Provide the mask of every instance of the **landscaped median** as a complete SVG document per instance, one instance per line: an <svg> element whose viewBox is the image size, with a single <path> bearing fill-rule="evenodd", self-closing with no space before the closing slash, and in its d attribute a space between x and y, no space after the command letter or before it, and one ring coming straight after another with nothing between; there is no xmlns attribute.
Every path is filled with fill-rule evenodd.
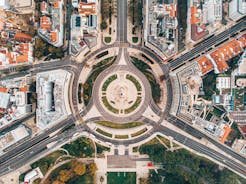
<svg viewBox="0 0 246 184"><path fill-rule="evenodd" d="M115 74L111 76L110 76L104 83L102 87L102 91L106 91L109 84L113 81L117 79L117 75Z"/></svg>
<svg viewBox="0 0 246 184"><path fill-rule="evenodd" d="M145 128L143 129L142 129L136 132L131 134L131 137L136 137L144 133L149 129Z"/></svg>
<svg viewBox="0 0 246 184"><path fill-rule="evenodd" d="M117 123L106 121L97 121L96 123L103 126L111 128L120 129L124 129L137 127L145 124L142 122L138 122L122 123Z"/></svg>
<svg viewBox="0 0 246 184"><path fill-rule="evenodd" d="M146 126L143 122L139 122L121 123L117 123L106 121L98 121L96 122L92 122L88 123L88 125L91 129L96 131L98 133L106 137L114 139L129 139L134 138L138 136L140 136L152 128L150 126Z"/></svg>
<svg viewBox="0 0 246 184"><path fill-rule="evenodd" d="M97 128L96 131L101 134L107 137L108 137L112 138L112 134L109 133L102 130L103 129Z"/></svg>
<svg viewBox="0 0 246 184"><path fill-rule="evenodd" d="M126 109L125 109L124 113L125 111L125 114L128 114L136 110L137 108L140 104L142 100L142 97L138 96L136 100L132 106L130 108Z"/></svg>
<svg viewBox="0 0 246 184"><path fill-rule="evenodd" d="M108 101L106 96L103 96L102 99L102 101L106 108L110 111L115 114L119 114L119 110L110 105L110 103Z"/></svg>
<svg viewBox="0 0 246 184"><path fill-rule="evenodd" d="M116 57L110 57L105 59L93 66L93 68L91 74L83 85L83 97L85 105L87 105L89 102L91 98L92 93L93 85L97 78L100 73L112 65L116 59Z"/></svg>

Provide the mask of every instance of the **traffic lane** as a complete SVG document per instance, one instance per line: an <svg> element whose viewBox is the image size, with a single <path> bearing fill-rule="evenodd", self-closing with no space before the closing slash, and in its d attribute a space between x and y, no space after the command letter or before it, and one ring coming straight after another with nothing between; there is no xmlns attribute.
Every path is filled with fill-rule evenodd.
<svg viewBox="0 0 246 184"><path fill-rule="evenodd" d="M216 146L220 149L229 154L236 159L243 163L246 163L246 158L245 158L232 150L228 147L225 145L218 142L204 133L196 129L190 125L181 120L174 117L170 116L167 120L172 123L179 128L185 131L191 135L198 138L204 138L208 140L208 141Z"/></svg>
<svg viewBox="0 0 246 184"><path fill-rule="evenodd" d="M61 145L62 144L65 142L66 142L78 131L75 128L71 130L70 131L64 132L58 135L55 135L46 140L45 141L33 146L31 149L27 149L17 156L0 165L0 175L3 175L8 173L19 168L32 160L33 160L34 157L38 155L40 156L45 153L42 152L47 150L47 145L53 142L58 142L57 144ZM80 131L83 130L85 129L80 129Z"/></svg>
<svg viewBox="0 0 246 184"><path fill-rule="evenodd" d="M54 126L42 133L30 139L19 145L11 150L7 152L1 156L0 157L0 164L1 164L5 162L11 158L14 157L19 154L33 146L33 145L37 144L41 141L43 141L49 138L49 136L48 135L56 131L57 130L71 125L71 122L74 122L74 118L72 117L69 118L61 122Z"/></svg>

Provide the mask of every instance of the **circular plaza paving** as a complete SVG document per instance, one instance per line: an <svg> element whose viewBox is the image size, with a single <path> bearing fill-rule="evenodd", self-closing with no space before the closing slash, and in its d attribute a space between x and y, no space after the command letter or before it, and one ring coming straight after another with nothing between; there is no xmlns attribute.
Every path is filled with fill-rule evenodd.
<svg viewBox="0 0 246 184"><path fill-rule="evenodd" d="M150 102L151 97L151 93L149 84L145 76L134 67L127 65L114 65L100 74L95 82L93 89L93 101L99 111L105 119L116 122L127 122L137 120L143 114Z"/></svg>

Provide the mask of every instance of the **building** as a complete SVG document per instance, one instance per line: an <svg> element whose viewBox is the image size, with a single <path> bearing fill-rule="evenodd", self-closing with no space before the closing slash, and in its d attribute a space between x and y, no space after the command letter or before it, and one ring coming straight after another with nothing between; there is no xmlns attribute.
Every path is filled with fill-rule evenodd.
<svg viewBox="0 0 246 184"><path fill-rule="evenodd" d="M204 75L208 73L214 69L214 67L212 63L208 58L204 56L205 57L200 58L197 62L201 70L203 76Z"/></svg>
<svg viewBox="0 0 246 184"><path fill-rule="evenodd" d="M203 6L203 23L205 24L209 23L208 24L212 25L216 24L216 21L221 21L222 19L222 11L223 7L222 4L222 0L205 0Z"/></svg>
<svg viewBox="0 0 246 184"><path fill-rule="evenodd" d="M16 78L12 80L2 80L0 83L0 103L1 109L0 107L0 112L2 115L0 119L0 130L5 127L10 126L17 120L31 113L32 107L31 109L31 104L28 99L28 95L30 94L28 87L29 85L27 81L29 79L26 77L22 77L20 78Z"/></svg>
<svg viewBox="0 0 246 184"><path fill-rule="evenodd" d="M89 3L81 2L79 3L79 7L78 11L79 9L79 14L81 14L83 16L96 15L97 11L97 7L95 2Z"/></svg>
<svg viewBox="0 0 246 184"><path fill-rule="evenodd" d="M0 47L0 66L8 67L10 66L22 64L28 64L33 63L33 47L31 43L30 42L28 43L21 43L13 46L13 51L9 51L6 47Z"/></svg>
<svg viewBox="0 0 246 184"><path fill-rule="evenodd" d="M146 4L145 5L146 9L144 14L146 15L145 20L144 37L145 45L151 49L163 58L166 58L171 56L177 52L178 33L177 28L178 24L177 15L177 4L175 0L168 3L157 3L153 0L146 0Z"/></svg>
<svg viewBox="0 0 246 184"><path fill-rule="evenodd" d="M0 112L5 113L7 109L9 103L10 95L10 94L2 92L0 92Z"/></svg>
<svg viewBox="0 0 246 184"><path fill-rule="evenodd" d="M229 17L233 20L235 21L239 19L245 15L246 15L246 1L244 0L232 0L231 2L230 0L229 7Z"/></svg>
<svg viewBox="0 0 246 184"><path fill-rule="evenodd" d="M0 0L0 10L3 9L9 9L10 5L9 7L9 0Z"/></svg>
<svg viewBox="0 0 246 184"><path fill-rule="evenodd" d="M78 14L73 14L71 17L71 38L69 50L70 52L73 56L77 56L81 51L86 50L88 51L88 47L85 42L83 38L84 34L83 36L82 20L82 16Z"/></svg>
<svg viewBox="0 0 246 184"><path fill-rule="evenodd" d="M36 168L27 173L24 178L24 183L20 183L23 184L32 184L35 180L39 178L43 178L43 175L39 167Z"/></svg>
<svg viewBox="0 0 246 184"><path fill-rule="evenodd" d="M231 88L231 81L230 83L231 78L229 77L217 77L216 80L216 88L221 89L227 89Z"/></svg>
<svg viewBox="0 0 246 184"><path fill-rule="evenodd" d="M63 23L64 21L63 4L63 0L49 0L49 6L47 2L44 2L44 1L40 3L40 10L42 14L40 18L40 22L38 30L38 34L45 40L52 45L57 47L61 47L63 45L64 33L64 27Z"/></svg>
<svg viewBox="0 0 246 184"><path fill-rule="evenodd" d="M16 128L6 133L0 135L0 153L6 152L5 151L5 149L21 141L26 138L30 135L29 129L26 127L22 125L21 125Z"/></svg>
<svg viewBox="0 0 246 184"><path fill-rule="evenodd" d="M38 98L37 101L37 108L36 112L37 124L38 128L43 129L45 129L66 118L71 112L69 104L69 99L68 95L69 89L69 83L71 78L71 74L68 72L64 70L56 70L52 71L39 73L36 76L36 89Z"/></svg>
<svg viewBox="0 0 246 184"><path fill-rule="evenodd" d="M239 37L228 42L227 42L218 48L217 48L210 53L208 54L204 57L200 58L197 62L198 63L203 75L204 75L214 69L215 71L215 73L221 73L228 70L229 68L227 61L243 52L246 47L246 34L244 34ZM245 70L243 67L241 70ZM211 64L212 62L212 66Z"/></svg>

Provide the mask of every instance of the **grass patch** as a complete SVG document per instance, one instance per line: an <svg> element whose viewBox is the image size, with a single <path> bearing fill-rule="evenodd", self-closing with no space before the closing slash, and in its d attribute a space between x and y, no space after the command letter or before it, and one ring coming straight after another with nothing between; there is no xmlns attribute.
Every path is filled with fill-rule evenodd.
<svg viewBox="0 0 246 184"><path fill-rule="evenodd" d="M115 74L111 76L110 76L104 83L102 87L102 91L106 91L109 84L113 81L117 79L117 75Z"/></svg>
<svg viewBox="0 0 246 184"><path fill-rule="evenodd" d="M108 147L106 147L100 144L96 143L96 146L97 154L101 154L105 151L110 151L110 148Z"/></svg>
<svg viewBox="0 0 246 184"><path fill-rule="evenodd" d="M137 80L136 78L131 75L127 74L126 77L126 79L130 80L136 87L137 89L137 91L142 91L142 88L140 84Z"/></svg>
<svg viewBox="0 0 246 184"><path fill-rule="evenodd" d="M142 99L139 95L136 100L132 106L130 108L126 109L125 110L125 114L128 114L132 112L138 107L142 100Z"/></svg>
<svg viewBox="0 0 246 184"><path fill-rule="evenodd" d="M96 123L103 126L111 128L120 129L132 128L135 127L140 126L144 124L143 122L138 122L122 123L117 123L106 121L97 121Z"/></svg>
<svg viewBox="0 0 246 184"><path fill-rule="evenodd" d="M138 41L138 37L132 37L132 41L133 43L137 43Z"/></svg>
<svg viewBox="0 0 246 184"><path fill-rule="evenodd" d="M117 57L110 57L105 59L93 66L92 72L89 77L83 85L83 97L85 105L88 105L89 101L90 101L92 93L93 85L96 79L100 73L109 67L113 64L116 58Z"/></svg>
<svg viewBox="0 0 246 184"><path fill-rule="evenodd" d="M31 168L34 169L38 167L39 167L41 171L43 174L44 175L46 174L50 167L52 167L55 162L57 159L58 158L63 155L65 155L67 154L63 151L59 150L57 151L56 151L44 157L37 161L32 164L31 163Z"/></svg>
<svg viewBox="0 0 246 184"><path fill-rule="evenodd" d="M120 139L127 139L128 137L128 135L115 135L115 138Z"/></svg>
<svg viewBox="0 0 246 184"><path fill-rule="evenodd" d="M116 114L119 114L119 110L110 105L110 104L107 99L106 96L103 96L102 99L102 101L106 108L112 112Z"/></svg>
<svg viewBox="0 0 246 184"><path fill-rule="evenodd" d="M146 132L147 130L147 128L143 128L145 129L141 129L141 130L131 134L131 137L135 137L140 135Z"/></svg>
<svg viewBox="0 0 246 184"><path fill-rule="evenodd" d="M104 39L106 43L110 43L111 41L111 37L105 37Z"/></svg>
<svg viewBox="0 0 246 184"><path fill-rule="evenodd" d="M107 172L107 184L136 184L136 173L134 172Z"/></svg>
<svg viewBox="0 0 246 184"><path fill-rule="evenodd" d="M102 130L103 129L97 128L96 131L101 134L108 137L112 138L112 134L109 133Z"/></svg>
<svg viewBox="0 0 246 184"><path fill-rule="evenodd" d="M83 137L82 137L80 138L79 138L69 144L65 144L65 145L61 147L65 149L70 153L70 155L83 158L92 157L94 156L95 150L94 145L91 139Z"/></svg>

